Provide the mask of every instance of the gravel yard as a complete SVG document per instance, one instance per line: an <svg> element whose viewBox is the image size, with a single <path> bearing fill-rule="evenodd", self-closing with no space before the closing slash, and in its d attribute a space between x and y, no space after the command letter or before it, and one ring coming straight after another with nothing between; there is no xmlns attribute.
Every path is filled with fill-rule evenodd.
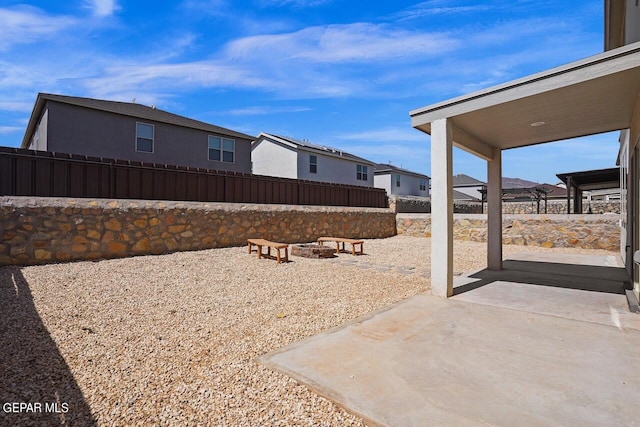
<svg viewBox="0 0 640 427"><path fill-rule="evenodd" d="M0 410L0 425L47 425L51 423L81 425L363 425L363 421L313 393L286 376L260 366L254 358L429 289L430 239L404 236L365 241L363 257L344 254L330 260L293 257L285 264L247 254L246 247L218 249L153 256L17 268L0 267L0 402L41 402L43 411L8 413ZM455 241L454 270L461 273L485 266L486 244ZM505 257L516 252L567 252L612 254L608 252L515 246L504 246ZM57 402L59 411L45 411L45 403Z"/></svg>

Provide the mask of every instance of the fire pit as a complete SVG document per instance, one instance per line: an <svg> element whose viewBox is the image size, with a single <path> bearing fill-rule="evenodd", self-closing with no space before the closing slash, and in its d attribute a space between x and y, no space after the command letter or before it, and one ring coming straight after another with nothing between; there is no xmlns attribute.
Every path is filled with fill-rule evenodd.
<svg viewBox="0 0 640 427"><path fill-rule="evenodd" d="M327 246L323 246L316 244L304 244L293 246L291 250L291 254L297 256L311 258L331 258L334 256L335 250L334 248Z"/></svg>

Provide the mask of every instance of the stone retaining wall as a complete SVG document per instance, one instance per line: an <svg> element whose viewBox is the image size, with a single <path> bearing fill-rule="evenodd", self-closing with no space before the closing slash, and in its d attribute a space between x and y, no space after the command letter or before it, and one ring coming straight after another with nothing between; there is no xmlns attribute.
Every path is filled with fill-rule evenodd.
<svg viewBox="0 0 640 427"><path fill-rule="evenodd" d="M586 215L503 215L503 244L513 244L549 247L570 247L618 251L620 243L619 215ZM454 239L481 242L486 242L487 227L486 220L486 215L470 215L456 214L454 218ZM431 214L396 214L397 234L431 237Z"/></svg>
<svg viewBox="0 0 640 427"><path fill-rule="evenodd" d="M286 243L310 242L323 235L334 235L357 238L383 238L395 235L395 215L387 209L277 205L123 200L64 199L46 198L0 197L0 265L25 265L65 261L125 257L134 255L157 254L179 251L245 245L247 238L260 237Z"/></svg>
<svg viewBox="0 0 640 427"><path fill-rule="evenodd" d="M410 196L391 196L389 199L389 206L392 211L398 213L431 213L431 207L430 198ZM589 204L586 200L583 203L584 214L589 213L588 210L591 206L591 213L596 214L612 213L616 214L620 213L620 201L593 201ZM537 203L528 201L526 202L515 202L503 201L502 206L503 214L537 214ZM483 213L483 207L486 213L487 205L479 202L465 201L454 201L454 212L464 214L479 214ZM566 214L567 204L566 200L551 200L547 202L547 214ZM544 214L544 202L540 202L540 212Z"/></svg>
<svg viewBox="0 0 640 427"><path fill-rule="evenodd" d="M431 202L430 197L402 196L393 195L389 197L389 207L393 212L400 213L431 213ZM482 207L480 203L463 201L454 201L454 213L466 213L470 214L477 213L482 213Z"/></svg>
<svg viewBox="0 0 640 427"><path fill-rule="evenodd" d="M620 211L620 201L591 201L590 206L587 201L583 201L583 210L585 214L588 213L589 205L591 208L591 213L596 214L614 213L619 215ZM537 214L537 206L535 202L503 202L502 209L504 214ZM552 200L547 202L547 214L566 214L567 204L566 200ZM540 203L540 210L543 214L545 208L543 200ZM484 208L486 211L486 202Z"/></svg>

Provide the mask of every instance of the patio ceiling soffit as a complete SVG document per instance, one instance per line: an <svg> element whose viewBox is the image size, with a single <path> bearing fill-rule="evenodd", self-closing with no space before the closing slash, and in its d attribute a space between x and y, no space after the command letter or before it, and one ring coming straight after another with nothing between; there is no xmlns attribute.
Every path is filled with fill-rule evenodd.
<svg viewBox="0 0 640 427"><path fill-rule="evenodd" d="M629 128L640 90L640 41L568 64L480 91L414 110L410 112L413 127L431 135L431 123L436 120L447 119L451 121L454 145L488 160L492 158L494 151L525 146Z"/></svg>

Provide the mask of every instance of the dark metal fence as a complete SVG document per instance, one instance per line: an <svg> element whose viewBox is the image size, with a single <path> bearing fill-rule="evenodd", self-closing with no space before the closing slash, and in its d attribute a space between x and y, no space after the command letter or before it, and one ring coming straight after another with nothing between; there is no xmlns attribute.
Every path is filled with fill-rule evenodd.
<svg viewBox="0 0 640 427"><path fill-rule="evenodd" d="M198 168L111 159L80 155L28 150L8 147L0 147L0 196L31 196L163 200L308 205L370 207L387 208L386 193L384 189L263 176Z"/></svg>

